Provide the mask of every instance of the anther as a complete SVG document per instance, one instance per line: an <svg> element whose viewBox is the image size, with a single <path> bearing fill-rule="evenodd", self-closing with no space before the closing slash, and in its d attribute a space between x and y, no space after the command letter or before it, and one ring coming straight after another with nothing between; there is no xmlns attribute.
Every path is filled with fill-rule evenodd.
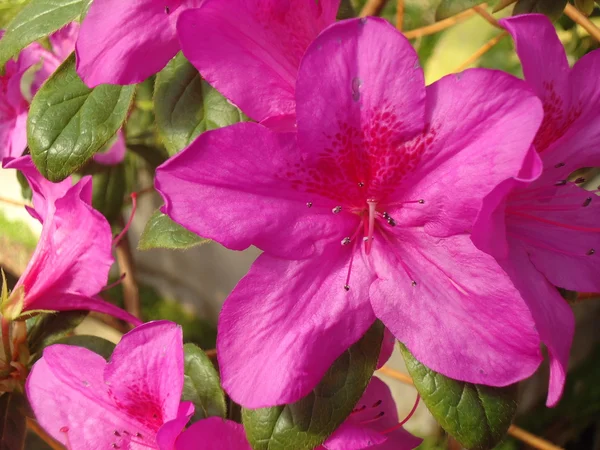
<svg viewBox="0 0 600 450"><path fill-rule="evenodd" d="M166 14L170 14L170 8L167 6L165 6L165 12Z"/></svg>
<svg viewBox="0 0 600 450"><path fill-rule="evenodd" d="M122 435L117 431L119 430L114 430L113 433L116 437L120 437Z"/></svg>
<svg viewBox="0 0 600 450"><path fill-rule="evenodd" d="M308 208L311 208L313 204L312 202L307 202L306 205Z"/></svg>
<svg viewBox="0 0 600 450"><path fill-rule="evenodd" d="M383 212L382 214L383 218L387 220L390 217L388 213L387 212Z"/></svg>
<svg viewBox="0 0 600 450"><path fill-rule="evenodd" d="M587 180L583 177L581 177L577 178L574 182L577 184L580 184L585 182Z"/></svg>
<svg viewBox="0 0 600 450"><path fill-rule="evenodd" d="M60 428L60 432L65 433L67 433L69 430L70 429L66 426L62 426L64 427Z"/></svg>
<svg viewBox="0 0 600 450"><path fill-rule="evenodd" d="M373 404L372 407L373 408L375 408L382 404L382 400L379 400Z"/></svg>
<svg viewBox="0 0 600 450"><path fill-rule="evenodd" d="M135 435L135 437L142 439L143 437L141 433L137 432Z"/></svg>
<svg viewBox="0 0 600 450"><path fill-rule="evenodd" d="M589 256L593 255L594 253L595 255L595 249L591 248L586 254Z"/></svg>
<svg viewBox="0 0 600 450"><path fill-rule="evenodd" d="M561 162L557 164L553 167L558 168L560 168L566 165L565 164L564 162L563 162Z"/></svg>
<svg viewBox="0 0 600 450"><path fill-rule="evenodd" d="M417 286L417 282L414 280L412 280L411 284L413 287Z"/></svg>
<svg viewBox="0 0 600 450"><path fill-rule="evenodd" d="M560 180L554 183L555 186L562 186L567 184L567 180Z"/></svg>
<svg viewBox="0 0 600 450"><path fill-rule="evenodd" d="M369 237L365 236L363 238L364 243L365 242L369 241Z"/></svg>
<svg viewBox="0 0 600 450"><path fill-rule="evenodd" d="M347 245L351 243L351 238L349 237L345 237L343 240L342 238L341 245Z"/></svg>
<svg viewBox="0 0 600 450"><path fill-rule="evenodd" d="M582 205L584 207L585 207L589 206L592 201L592 197L587 197L589 198L586 198Z"/></svg>
<svg viewBox="0 0 600 450"><path fill-rule="evenodd" d="M358 185L358 187L362 188L363 187L366 185L362 182L359 182Z"/></svg>
<svg viewBox="0 0 600 450"><path fill-rule="evenodd" d="M387 222L391 227L396 226L396 223L394 219L390 217L388 217Z"/></svg>
<svg viewBox="0 0 600 450"><path fill-rule="evenodd" d="M337 206L332 209L332 211L335 215L336 214L340 213L342 210L342 206Z"/></svg>
<svg viewBox="0 0 600 450"><path fill-rule="evenodd" d="M112 443L111 446L112 448L116 448L116 449L120 448L116 443Z"/></svg>
<svg viewBox="0 0 600 450"><path fill-rule="evenodd" d="M424 204L425 202L425 200L423 199L419 199L418 202L420 204Z"/></svg>
<svg viewBox="0 0 600 450"><path fill-rule="evenodd" d="M348 291L350 290L350 286L346 284L345 286L344 284L344 288L347 292Z"/></svg>

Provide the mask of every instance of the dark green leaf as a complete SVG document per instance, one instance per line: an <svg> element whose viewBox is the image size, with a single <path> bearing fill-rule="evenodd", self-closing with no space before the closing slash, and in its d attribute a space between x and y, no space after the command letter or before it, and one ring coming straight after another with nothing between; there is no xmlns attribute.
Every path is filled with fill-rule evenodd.
<svg viewBox="0 0 600 450"><path fill-rule="evenodd" d="M337 19L340 20L348 19L356 17L356 13L350 0L341 0L337 15Z"/></svg>
<svg viewBox="0 0 600 450"><path fill-rule="evenodd" d="M160 165L167 160L169 156L165 149L150 145L134 143L128 143L126 148L142 158L152 169L156 169Z"/></svg>
<svg viewBox="0 0 600 450"><path fill-rule="evenodd" d="M515 5L513 12L514 15L533 13L540 13L545 15L554 20L558 19L562 14L569 0L518 0Z"/></svg>
<svg viewBox="0 0 600 450"><path fill-rule="evenodd" d="M184 384L182 396L182 401L192 401L195 406L195 413L192 419L192 423L199 420L213 416L217 416L225 418L227 413L225 397L220 385L220 378L212 362L200 348L193 344L184 344L185 357L184 370Z"/></svg>
<svg viewBox="0 0 600 450"><path fill-rule="evenodd" d="M55 344L71 345L85 348L94 352L100 355L105 359L108 360L115 348L115 344L103 338L97 336L87 335L75 335L62 338L55 342Z"/></svg>
<svg viewBox="0 0 600 450"><path fill-rule="evenodd" d="M28 143L33 161L42 174L51 181L60 181L84 165L88 159L114 136L125 120L133 98L135 86L101 85L93 89L87 88L75 71L75 57L73 53L43 85L34 98L29 111L27 127Z"/></svg>
<svg viewBox="0 0 600 450"><path fill-rule="evenodd" d="M150 218L140 238L138 245L138 250L148 250L157 248L178 249L187 249L210 241L200 237L184 228L173 221L166 215L157 210Z"/></svg>
<svg viewBox="0 0 600 450"><path fill-rule="evenodd" d="M154 95L156 122L165 146L170 155L174 155L188 145L200 134L205 131L230 125L244 120L242 113L200 77L199 73L194 67L180 52L157 76Z"/></svg>
<svg viewBox="0 0 600 450"><path fill-rule="evenodd" d="M64 337L75 329L84 319L87 315L89 311L66 311L64 312L40 314L32 318L27 320L27 337L29 350L32 355L40 352L47 346Z"/></svg>
<svg viewBox="0 0 600 450"><path fill-rule="evenodd" d="M0 396L0 450L20 450L24 449L26 433L26 414L27 404L23 395L16 393L5 393Z"/></svg>
<svg viewBox="0 0 600 450"><path fill-rule="evenodd" d="M499 388L463 382L451 379L431 370L416 360L407 348L400 343L400 348L402 352L409 372L420 395L432 414L443 428L467 449L490 449L496 446L504 437L514 417L517 406L517 385Z"/></svg>
<svg viewBox="0 0 600 450"><path fill-rule="evenodd" d="M442 0L436 11L436 20L442 20L448 18L468 9L472 8L484 2L486 0Z"/></svg>
<svg viewBox="0 0 600 450"><path fill-rule="evenodd" d="M47 36L71 22L79 18L83 11L87 10L90 0L31 0L8 25L4 36L0 42L0 67L4 67L7 61L19 53L23 49L33 42Z"/></svg>
<svg viewBox="0 0 600 450"><path fill-rule="evenodd" d="M587 16L591 15L594 9L595 5L594 0L575 0L574 2L577 9L578 9Z"/></svg>
<svg viewBox="0 0 600 450"><path fill-rule="evenodd" d="M308 396L293 404L277 407L252 410L242 409L243 422L249 440L254 450L310 450L323 443L328 436L345 420L360 399L375 369L383 336L383 326L378 320L358 342L351 347L335 361L318 386Z"/></svg>
<svg viewBox="0 0 600 450"><path fill-rule="evenodd" d="M93 197L92 201L93 207L101 212L112 225L120 216L121 210L123 206L126 193L126 172L124 164L119 164L114 166L106 167L100 172L93 175Z"/></svg>

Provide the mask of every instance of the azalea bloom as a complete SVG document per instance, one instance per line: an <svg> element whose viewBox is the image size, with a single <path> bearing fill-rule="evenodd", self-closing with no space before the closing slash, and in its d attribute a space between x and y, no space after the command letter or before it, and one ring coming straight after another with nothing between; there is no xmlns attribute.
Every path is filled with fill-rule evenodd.
<svg viewBox="0 0 600 450"><path fill-rule="evenodd" d="M598 167L600 163L600 84L596 76L600 71L600 51L596 50L580 59L571 71L563 48L550 21L543 15L525 15L503 20L502 25L513 35L526 79L544 104L544 121L534 140L536 151L519 176L503 183L487 196L473 233L474 242L482 249L497 257L530 307L538 331L549 351L551 370L548 406L556 404L563 390L570 348L574 330L574 319L571 309L554 286L586 292L600 292L600 267L596 253L600 248L600 229L597 224L600 213L600 200L595 192L589 192L578 186L585 181L582 177L568 182L571 172L584 167Z"/></svg>
<svg viewBox="0 0 600 450"><path fill-rule="evenodd" d="M113 262L111 228L103 215L91 207L91 177L85 177L73 186L70 179L58 183L49 182L38 172L29 155L20 158L5 160L5 167L20 170L26 177L33 191L33 208L27 208L31 215L42 223L42 232L36 249L27 267L8 298L2 298L1 312L7 319L12 320L37 311L91 310L109 314L134 324L141 323L135 317L98 297L99 293L107 283L109 270Z"/></svg>
<svg viewBox="0 0 600 450"><path fill-rule="evenodd" d="M206 0L201 8L187 11L182 14L177 26L183 52L205 79L253 120L263 122L272 128L292 130L295 122L295 85L301 58L309 45L323 29L335 22L340 0L307 1L303 0Z"/></svg>
<svg viewBox="0 0 600 450"><path fill-rule="evenodd" d="M175 450L195 450L199 448L203 450L253 450L248 442L243 426L238 423L218 417L210 417L205 419L198 421L193 424L177 438Z"/></svg>
<svg viewBox="0 0 600 450"><path fill-rule="evenodd" d="M531 375L541 362L540 343L531 314L499 264L472 244L469 233L484 196L502 181L516 175L523 165L543 115L541 103L523 81L501 72L479 69L451 75L426 88L416 54L408 41L385 20L373 18L340 22L326 29L308 48L299 69L296 87L297 133L276 133L259 124L243 123L204 133L181 153L159 167L155 185L165 198L164 212L191 231L239 251L253 244L264 251L227 299L220 314L217 345L223 385L234 401L251 408L294 402L312 390L336 358L361 337L377 317L422 363L452 378L490 385L508 385Z"/></svg>
<svg viewBox="0 0 600 450"><path fill-rule="evenodd" d="M145 324L127 333L116 347L108 363L100 355L81 347L65 345L53 345L44 349L43 356L33 367L26 383L26 392L35 415L41 426L54 438L71 450L84 449L151 449L172 450L176 440L195 410L192 402L180 402L183 385L183 347L181 327L171 322L157 321Z"/></svg>
<svg viewBox="0 0 600 450"><path fill-rule="evenodd" d="M77 71L82 80L91 88L103 83L124 85L138 83L160 71L181 48L176 33L176 23L179 16L185 9L199 7L204 0L94 0L81 26L81 31L76 45Z"/></svg>

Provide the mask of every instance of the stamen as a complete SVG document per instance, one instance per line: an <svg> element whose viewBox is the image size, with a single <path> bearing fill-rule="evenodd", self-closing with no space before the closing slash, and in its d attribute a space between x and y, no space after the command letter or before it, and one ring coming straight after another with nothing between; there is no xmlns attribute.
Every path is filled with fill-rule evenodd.
<svg viewBox="0 0 600 450"><path fill-rule="evenodd" d="M101 289L101 292L103 292L111 289L112 288L117 286L123 282L123 281L126 277L126 273L122 273L118 280L108 285Z"/></svg>
<svg viewBox="0 0 600 450"><path fill-rule="evenodd" d="M361 421L360 424L363 425L371 423L377 421L382 418L385 414L385 412L381 411L376 416L371 419L365 420L366 421Z"/></svg>
<svg viewBox="0 0 600 450"><path fill-rule="evenodd" d="M585 207L589 206L590 205L592 201L592 197L588 197L583 203L582 206Z"/></svg>
<svg viewBox="0 0 600 450"><path fill-rule="evenodd" d="M349 280L350 280L352 266L355 253L357 249L357 245L359 241L355 239L360 231L363 223L359 223L359 225L353 234L352 237L348 238L350 241L354 241L354 245L352 247L350 260L344 287L345 290L348 291L350 290Z"/></svg>
<svg viewBox="0 0 600 450"><path fill-rule="evenodd" d="M520 212L521 211L510 211L509 214L533 220L550 225L577 231L592 232L600 232L600 228L585 227L577 225L563 223L540 217Z"/></svg>
<svg viewBox="0 0 600 450"><path fill-rule="evenodd" d="M127 232L133 220L136 211L137 205L137 194L138 193L134 192L131 194L132 204L132 209L130 217L128 221L122 231L117 235L113 241L113 246L116 247Z"/></svg>
<svg viewBox="0 0 600 450"><path fill-rule="evenodd" d="M560 168L566 165L565 164L564 162L563 162L561 162L557 164L553 167L558 168Z"/></svg>
<svg viewBox="0 0 600 450"><path fill-rule="evenodd" d="M589 256L593 255L594 253L595 255L595 249L591 248L586 254Z"/></svg>
<svg viewBox="0 0 600 450"><path fill-rule="evenodd" d="M307 202L306 205L308 208L311 208L313 204L312 202Z"/></svg>
<svg viewBox="0 0 600 450"><path fill-rule="evenodd" d="M559 249L543 243L534 239L529 239L518 233L507 231L507 235L513 236L518 239L535 247L542 249L547 250L558 253L568 256L581 257L582 255L580 254ZM586 254L589 256L593 255L596 251L594 249L590 249Z"/></svg>
<svg viewBox="0 0 600 450"><path fill-rule="evenodd" d="M399 423L393 427L388 429L381 432L380 433L385 435L390 433L402 427L414 414L418 406L420 399L420 395L417 394L417 397L413 407L406 417Z"/></svg>
<svg viewBox="0 0 600 450"><path fill-rule="evenodd" d="M332 211L333 214L339 214L342 210L342 206L337 206L333 208Z"/></svg>
<svg viewBox="0 0 600 450"><path fill-rule="evenodd" d="M349 245L351 242L351 238L349 237L345 237L343 240L342 238L341 245Z"/></svg>
<svg viewBox="0 0 600 450"><path fill-rule="evenodd" d="M359 188L362 188L366 185L362 182L359 182L358 185Z"/></svg>
<svg viewBox="0 0 600 450"><path fill-rule="evenodd" d="M165 6L165 12L166 14L170 14L170 8L167 6Z"/></svg>
<svg viewBox="0 0 600 450"><path fill-rule="evenodd" d="M563 186L567 184L567 180L560 180L556 182L555 181L554 186Z"/></svg>
<svg viewBox="0 0 600 450"><path fill-rule="evenodd" d="M363 411L366 409L366 405L362 405L362 406L353 410L351 414L355 414Z"/></svg>
<svg viewBox="0 0 600 450"><path fill-rule="evenodd" d="M400 264L407 275L411 280L411 284L413 287L417 286L417 283L412 275L411 271L410 270L406 264L397 252L395 248L389 237L386 233L382 233L384 239L388 242L389 246L387 247L394 255Z"/></svg>
<svg viewBox="0 0 600 450"><path fill-rule="evenodd" d="M581 177L577 178L574 182L576 184L580 184L585 182L587 180L583 177Z"/></svg>
<svg viewBox="0 0 600 450"><path fill-rule="evenodd" d="M60 432L65 434L66 446L67 450L72 450L72 447L70 442L69 435L68 436L69 428L66 426L62 426L64 427L60 428Z"/></svg>
<svg viewBox="0 0 600 450"><path fill-rule="evenodd" d="M367 256L370 252L372 247L375 219L377 202L374 200L367 200L367 202L369 209L368 225L367 236L368 240L366 241L366 245L365 249Z"/></svg>

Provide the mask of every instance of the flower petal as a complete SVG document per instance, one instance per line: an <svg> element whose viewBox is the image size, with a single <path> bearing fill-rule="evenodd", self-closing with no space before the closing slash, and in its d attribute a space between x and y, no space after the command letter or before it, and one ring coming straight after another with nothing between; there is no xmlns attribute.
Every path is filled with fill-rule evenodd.
<svg viewBox="0 0 600 450"><path fill-rule="evenodd" d="M388 438L374 430L367 427L363 427L344 422L323 444L323 448L330 450L359 450L369 448L385 442Z"/></svg>
<svg viewBox="0 0 600 450"><path fill-rule="evenodd" d="M398 417L397 408L389 387L385 383L375 376L373 376L361 398L355 408L355 412L345 421L358 426L362 426L366 428L370 428L378 432L386 431L398 424ZM375 420L371 420L378 416L382 416Z"/></svg>
<svg viewBox="0 0 600 450"><path fill-rule="evenodd" d="M232 421L223 419L219 417L209 417L209 418L198 421L193 424L183 433L178 438L175 446L176 450L196 450L200 442L203 450L252 450L248 442L242 425Z"/></svg>
<svg viewBox="0 0 600 450"><path fill-rule="evenodd" d="M181 327L173 322L163 321L154 321L142 325L127 333L116 347L104 373L105 380L111 387L111 392L118 404L140 423L146 423L152 428L157 424L155 432L164 424L179 417L178 413L183 385L183 344Z"/></svg>
<svg viewBox="0 0 600 450"><path fill-rule="evenodd" d="M194 413L195 408L192 402L182 402L179 406L177 417L174 419L165 423L160 429L156 438L158 446L160 450L174 450L176 441L184 429L190 418ZM197 440L196 445L197 447L197 442L202 442Z"/></svg>
<svg viewBox="0 0 600 450"><path fill-rule="evenodd" d="M385 365L392 355L396 341L396 340L392 333L385 327L380 354L376 368L378 369Z"/></svg>
<svg viewBox="0 0 600 450"><path fill-rule="evenodd" d="M526 378L536 370L541 360L539 345L540 341L529 309L512 285L508 277L492 257L476 249L466 234L442 239L431 237L420 230L398 232L396 239L402 244L386 242L385 238L375 239L373 247L375 268L379 279L371 287L371 300L375 313L398 339L408 347L418 360L432 369L454 379L495 386L504 386Z"/></svg>
<svg viewBox="0 0 600 450"><path fill-rule="evenodd" d="M101 153L96 153L93 157L94 161L100 164L107 165L116 165L122 162L124 159L126 151L126 146L124 137L122 131L119 131L116 136L116 138L111 145L105 152Z"/></svg>
<svg viewBox="0 0 600 450"><path fill-rule="evenodd" d="M308 49L299 69L296 92L299 147L305 151L331 154L340 166L350 153L356 153L358 170L367 171L375 177L378 160L387 156L393 158L400 142L410 139L424 130L425 94L423 72L418 63L417 55L407 39L383 19L369 17L339 22L321 33ZM359 159L363 149L368 153L364 161Z"/></svg>
<svg viewBox="0 0 600 450"><path fill-rule="evenodd" d="M288 261L262 254L226 301L221 312L218 327L217 347L223 387L235 401L250 409L294 402L306 395L316 386L335 359L362 336L375 320L368 298L368 288L373 280L373 275L359 254L354 257L349 292L344 289L350 256L350 252L336 241L313 258L299 261Z"/></svg>
<svg viewBox="0 0 600 450"><path fill-rule="evenodd" d="M321 30L335 21L339 0L327 0L316 2L301 0L239 0L217 1L206 0L201 9L186 11L181 17L177 26L184 55L195 65L206 80L253 119L259 122L274 116L295 114L294 92L297 72L302 55Z"/></svg>
<svg viewBox="0 0 600 450"><path fill-rule="evenodd" d="M79 33L80 25L78 22L72 22L50 35L49 40L54 54L61 62L67 59L68 56L74 51L77 38Z"/></svg>
<svg viewBox="0 0 600 450"><path fill-rule="evenodd" d="M285 174L298 171L303 156L297 148L295 135L288 133L275 133L259 124L241 123L204 133L187 148L158 168L155 185L165 200L164 212L181 225L203 237L212 239L231 249L241 250L253 245L276 256L298 259L311 255L320 242L342 239L353 224L346 218L330 213L336 204L331 200L297 189Z"/></svg>

